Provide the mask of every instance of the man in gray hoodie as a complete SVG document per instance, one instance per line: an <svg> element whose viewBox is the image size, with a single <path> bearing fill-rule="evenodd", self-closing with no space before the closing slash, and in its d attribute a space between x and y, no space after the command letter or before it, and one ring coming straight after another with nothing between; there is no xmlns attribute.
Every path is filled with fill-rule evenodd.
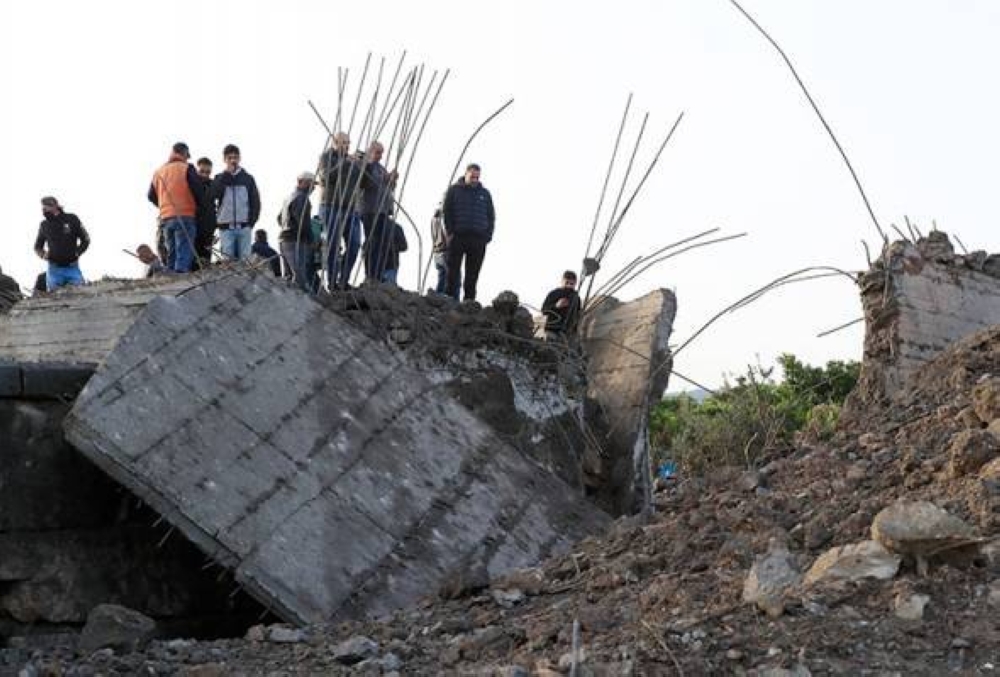
<svg viewBox="0 0 1000 677"><path fill-rule="evenodd" d="M226 167L225 171L215 176L210 190L212 199L216 206L216 220L219 233L219 245L223 255L229 260L247 260L251 253L254 226L259 218L261 205L260 196L254 178L240 166L241 157L239 147L229 143L224 149L223 154Z"/></svg>

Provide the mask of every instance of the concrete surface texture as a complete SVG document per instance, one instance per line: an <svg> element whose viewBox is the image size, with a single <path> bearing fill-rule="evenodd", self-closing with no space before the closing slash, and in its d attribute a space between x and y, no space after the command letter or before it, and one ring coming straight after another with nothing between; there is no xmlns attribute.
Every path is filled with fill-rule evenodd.
<svg viewBox="0 0 1000 677"><path fill-rule="evenodd" d="M946 233L935 231L914 243L901 241L890 244L884 255L860 280L866 323L864 358L860 388L853 399L857 402L891 401L916 371L953 343L980 330L1000 323L1000 257L979 252L963 255L956 254Z"/></svg>
<svg viewBox="0 0 1000 677"><path fill-rule="evenodd" d="M135 492L219 563L231 569L245 588L287 620L304 623L386 612L431 593L460 572L483 570L490 575L535 562L604 527L609 518L524 454L499 439L494 431L416 371L397 351L370 338L310 298L264 277L241 273L205 283L177 297L157 297L141 312L79 397L64 426L70 442L114 478Z"/></svg>
<svg viewBox="0 0 1000 677"><path fill-rule="evenodd" d="M650 467L647 417L651 403L659 399L667 386L671 364L668 344L676 312L676 298L670 290L659 289L626 304L610 297L592 300L581 324L584 351L587 357L587 397L597 403L602 423L593 427L605 431L602 435L604 473L609 481L601 483L607 488L603 503L615 512L632 513L645 509L650 503Z"/></svg>
<svg viewBox="0 0 1000 677"><path fill-rule="evenodd" d="M98 365L149 301L158 295L174 295L193 286L228 273L214 270L182 276L163 276L147 280L107 281L79 287L65 288L53 293L19 301L8 313L0 314L0 359L18 362L56 362Z"/></svg>

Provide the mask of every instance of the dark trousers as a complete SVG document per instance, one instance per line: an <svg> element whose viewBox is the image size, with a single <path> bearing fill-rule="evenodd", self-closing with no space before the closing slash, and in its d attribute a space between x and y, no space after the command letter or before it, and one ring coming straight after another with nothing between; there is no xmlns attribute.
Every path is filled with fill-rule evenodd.
<svg viewBox="0 0 1000 677"><path fill-rule="evenodd" d="M485 255L487 242L484 238L473 235L463 234L455 234L448 246L447 254L448 294L458 300L460 287L464 290L464 300L476 300L476 290L478 279ZM464 259L464 280L462 267Z"/></svg>
<svg viewBox="0 0 1000 677"><path fill-rule="evenodd" d="M387 236L387 227L388 219L386 214L367 214L362 217L364 237L364 259L366 278L381 280L382 274L386 268L387 259L389 254Z"/></svg>

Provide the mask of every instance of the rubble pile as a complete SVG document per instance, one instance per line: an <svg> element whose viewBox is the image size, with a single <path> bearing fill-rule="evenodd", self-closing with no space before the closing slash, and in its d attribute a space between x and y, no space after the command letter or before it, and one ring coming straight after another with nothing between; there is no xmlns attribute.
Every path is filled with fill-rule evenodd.
<svg viewBox="0 0 1000 677"><path fill-rule="evenodd" d="M180 675L321 674L379 675L384 674L557 675L576 669L577 675L730 674L769 676L844 674L899 675L987 674L997 668L1000 627L1000 449L993 435L1000 430L1000 332L999 328L968 337L925 365L893 403L867 420L854 419L828 443L800 439L793 448L754 470L719 469L709 477L681 477L658 491L654 516L621 518L607 535L584 538L568 554L491 579L473 575L427 593L420 605L379 619L297 629L281 626L253 627L244 639L211 642L153 641L140 651L82 653L70 647L42 652L7 649L1 659L11 666L30 664L41 674L176 674Z"/></svg>

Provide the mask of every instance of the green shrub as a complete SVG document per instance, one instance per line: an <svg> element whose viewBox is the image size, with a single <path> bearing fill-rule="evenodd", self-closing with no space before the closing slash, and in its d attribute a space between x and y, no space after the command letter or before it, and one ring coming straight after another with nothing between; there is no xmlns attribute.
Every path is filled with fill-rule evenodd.
<svg viewBox="0 0 1000 677"><path fill-rule="evenodd" d="M784 354L778 360L785 378L780 384L772 378L773 369L749 367L747 373L700 402L687 395L665 398L653 408L650 417L650 434L655 464L670 460L687 473L700 473L713 467L727 465L753 467L766 454L788 445L795 431L803 430L819 439L826 439L835 431L841 404L857 381L861 366L856 362L831 361L824 367L814 367L804 364L792 355Z"/></svg>

